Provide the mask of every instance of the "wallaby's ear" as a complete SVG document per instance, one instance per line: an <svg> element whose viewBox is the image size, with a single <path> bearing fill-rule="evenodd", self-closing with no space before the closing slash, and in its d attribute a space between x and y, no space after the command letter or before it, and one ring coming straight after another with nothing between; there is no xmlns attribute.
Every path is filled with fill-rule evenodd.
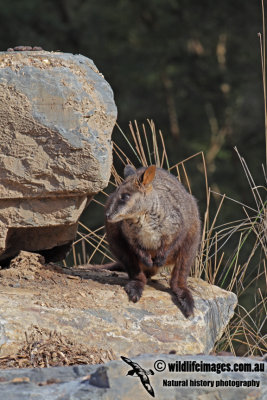
<svg viewBox="0 0 267 400"><path fill-rule="evenodd" d="M136 174L136 169L132 166L130 165L126 165L124 169L124 178L127 178L128 176Z"/></svg>
<svg viewBox="0 0 267 400"><path fill-rule="evenodd" d="M156 167L155 165L151 165L146 169L141 178L141 183L144 185L149 185L153 180L155 176L156 171Z"/></svg>

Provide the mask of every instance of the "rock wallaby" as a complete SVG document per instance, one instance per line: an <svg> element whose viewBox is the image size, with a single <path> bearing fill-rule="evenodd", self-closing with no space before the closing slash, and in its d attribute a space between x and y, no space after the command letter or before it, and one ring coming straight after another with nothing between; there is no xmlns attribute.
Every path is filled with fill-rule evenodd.
<svg viewBox="0 0 267 400"><path fill-rule="evenodd" d="M166 266L173 266L170 285L180 308L186 318L193 314L194 301L187 284L187 278L198 250L200 239L200 219L196 201L192 195L188 193L181 183L175 177L165 170L152 165L146 168L142 167L136 170L133 166L127 165L124 170L125 179L109 197L105 209L107 238L111 251L128 274L130 279L125 288L130 300L136 302L140 299L147 279L156 274L159 267Z"/></svg>

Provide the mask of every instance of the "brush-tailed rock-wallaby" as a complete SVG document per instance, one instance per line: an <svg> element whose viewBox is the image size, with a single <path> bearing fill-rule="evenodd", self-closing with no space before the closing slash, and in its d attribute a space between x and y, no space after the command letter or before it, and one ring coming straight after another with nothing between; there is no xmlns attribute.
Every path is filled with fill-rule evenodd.
<svg viewBox="0 0 267 400"><path fill-rule="evenodd" d="M159 267L173 265L170 283L171 288L183 313L187 317L193 313L194 301L187 285L187 278L198 250L200 239L200 221L198 209L195 198L189 194L177 178L165 170L152 165L146 168L142 167L136 170L133 166L127 165L124 170L125 179L109 197L105 207L107 239L112 252L128 274L130 279L125 288L130 300L136 302L140 299L147 279L156 274Z"/></svg>

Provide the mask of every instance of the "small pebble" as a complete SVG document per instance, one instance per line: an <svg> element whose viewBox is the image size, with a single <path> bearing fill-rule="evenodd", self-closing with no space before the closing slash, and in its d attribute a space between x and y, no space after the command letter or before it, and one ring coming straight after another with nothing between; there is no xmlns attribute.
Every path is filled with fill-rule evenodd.
<svg viewBox="0 0 267 400"><path fill-rule="evenodd" d="M12 284L11 282L9 285L10 287L19 288L21 286L20 283L17 283L19 282Z"/></svg>
<svg viewBox="0 0 267 400"><path fill-rule="evenodd" d="M33 46L35 47L29 46L16 46L13 48L8 48L7 51L10 52L19 51L17 52L26 51L43 51L43 48L39 46Z"/></svg>

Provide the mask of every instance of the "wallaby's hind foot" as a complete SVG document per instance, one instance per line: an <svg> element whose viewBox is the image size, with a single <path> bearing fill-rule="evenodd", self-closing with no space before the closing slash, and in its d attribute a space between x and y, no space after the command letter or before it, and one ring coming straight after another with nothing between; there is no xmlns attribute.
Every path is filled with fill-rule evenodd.
<svg viewBox="0 0 267 400"><path fill-rule="evenodd" d="M191 315L193 315L194 301L189 289L187 288L182 288L178 287L174 290L173 291L179 307L184 316L187 318Z"/></svg>
<svg viewBox="0 0 267 400"><path fill-rule="evenodd" d="M135 303L139 301L142 295L144 287L144 283L138 280L130 280L125 286L125 290L128 295L130 301L134 302Z"/></svg>

